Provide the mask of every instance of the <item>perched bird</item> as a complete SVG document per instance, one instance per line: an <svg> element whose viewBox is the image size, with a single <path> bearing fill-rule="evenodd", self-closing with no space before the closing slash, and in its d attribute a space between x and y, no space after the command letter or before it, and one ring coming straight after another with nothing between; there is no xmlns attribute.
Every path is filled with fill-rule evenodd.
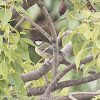
<svg viewBox="0 0 100 100"><path fill-rule="evenodd" d="M44 58L52 58L53 54L53 48L51 44L47 42L43 42L45 41L40 38L37 38L34 42L36 45L35 50L37 54ZM59 54L63 54L60 50L59 53Z"/></svg>

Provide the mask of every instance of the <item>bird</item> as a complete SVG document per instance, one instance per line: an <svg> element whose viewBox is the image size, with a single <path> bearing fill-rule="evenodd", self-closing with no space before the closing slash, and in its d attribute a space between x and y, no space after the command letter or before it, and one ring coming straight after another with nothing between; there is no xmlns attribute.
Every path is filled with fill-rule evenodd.
<svg viewBox="0 0 100 100"><path fill-rule="evenodd" d="M38 38L34 40L34 42L36 45L35 50L38 55L44 58L50 58L50 60L53 56L53 48L51 44L47 42L45 42L42 38ZM59 54L63 54L60 50L59 53Z"/></svg>

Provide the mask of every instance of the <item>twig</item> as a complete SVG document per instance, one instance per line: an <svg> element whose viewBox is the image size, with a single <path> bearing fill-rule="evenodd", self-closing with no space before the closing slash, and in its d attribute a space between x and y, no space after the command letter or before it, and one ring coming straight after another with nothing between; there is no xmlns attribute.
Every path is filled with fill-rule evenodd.
<svg viewBox="0 0 100 100"><path fill-rule="evenodd" d="M74 7L73 3L69 0L67 1Z"/></svg>
<svg viewBox="0 0 100 100"><path fill-rule="evenodd" d="M25 18L23 16L20 21L16 24L14 28L17 29L18 29L18 28L25 20Z"/></svg>
<svg viewBox="0 0 100 100"><path fill-rule="evenodd" d="M20 26L25 20L23 16L20 21L15 25L14 29L18 29L19 26L20 28ZM14 30L11 30L11 32L14 32Z"/></svg>
<svg viewBox="0 0 100 100"><path fill-rule="evenodd" d="M70 100L77 100L79 99L75 99L72 95L73 94L69 94L68 97Z"/></svg>
<svg viewBox="0 0 100 100"><path fill-rule="evenodd" d="M26 20L30 22L32 26L36 27L47 39L51 42L51 36L44 30L38 25L29 18L27 16L23 15L22 15L25 19Z"/></svg>
<svg viewBox="0 0 100 100"><path fill-rule="evenodd" d="M58 45L60 43L63 37L68 35L68 33L72 33L73 32L69 30L65 30L67 31L64 31L61 37L59 38L60 33L58 36Z"/></svg>
<svg viewBox="0 0 100 100"><path fill-rule="evenodd" d="M37 30L37 28L25 28L21 26L20 26L22 29L27 30ZM59 20L53 23L55 24L66 19L67 18L63 18ZM39 26L42 28L48 27L48 25L43 25L45 26Z"/></svg>
<svg viewBox="0 0 100 100"><path fill-rule="evenodd" d="M46 86L47 85L49 84L46 73L44 76Z"/></svg>
<svg viewBox="0 0 100 100"><path fill-rule="evenodd" d="M37 30L37 28L25 28L21 26L20 27L25 30ZM44 25L46 26L41 26L39 27L44 28L48 26L49 25Z"/></svg>
<svg viewBox="0 0 100 100"><path fill-rule="evenodd" d="M46 20L48 23L49 28L50 28L52 39L53 53L53 63L52 68L53 70L52 75L52 79L57 75L58 67L58 46L57 35L54 25L50 16L47 10L41 0L38 0L36 1L38 5L41 9L44 15Z"/></svg>
<svg viewBox="0 0 100 100"><path fill-rule="evenodd" d="M72 51L73 47L72 46L72 42L70 41L69 43L64 46L64 47L60 50L66 54L70 54Z"/></svg>
<svg viewBox="0 0 100 100"><path fill-rule="evenodd" d="M93 6L89 0L87 0L87 2L92 9L96 12L97 12L96 8Z"/></svg>

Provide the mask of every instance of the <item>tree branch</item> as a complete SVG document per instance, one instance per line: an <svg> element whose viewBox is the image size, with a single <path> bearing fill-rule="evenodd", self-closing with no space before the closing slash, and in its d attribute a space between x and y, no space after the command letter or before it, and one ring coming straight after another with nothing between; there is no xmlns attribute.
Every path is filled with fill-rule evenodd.
<svg viewBox="0 0 100 100"><path fill-rule="evenodd" d="M64 31L61 37L59 33L58 38L58 45L60 43L63 37L68 35L68 33L72 33L72 31L68 30Z"/></svg>
<svg viewBox="0 0 100 100"><path fill-rule="evenodd" d="M76 99L80 100L83 99L81 100L86 99L90 99L94 97L95 96L100 95L100 93L92 92L73 92L75 93L70 93L65 96L62 96L55 99L53 100L73 100L75 99L70 99L69 97L70 95L75 98L77 98L74 100L78 100Z"/></svg>
<svg viewBox="0 0 100 100"><path fill-rule="evenodd" d="M58 44L56 31L54 25L50 16L47 10L41 0L38 0L36 1L38 5L41 9L43 13L48 24L49 28L51 32L52 39L53 53L53 63L52 68L53 70L52 75L52 79L57 75L58 67Z"/></svg>
<svg viewBox="0 0 100 100"><path fill-rule="evenodd" d="M99 73L89 76L77 79L69 80L61 82L58 83L56 87L51 91L53 91L67 87L78 85L90 82L96 80L100 78L100 71ZM38 87L29 88L25 89L27 90L27 95L29 96L36 95L40 95L44 93L47 87L48 86L40 86Z"/></svg>
<svg viewBox="0 0 100 100"><path fill-rule="evenodd" d="M49 95L54 88L59 80L68 72L76 66L75 63L73 63L71 64L62 71L55 77L53 81L51 81L50 85L48 87L45 92L43 96L47 96L45 97L49 96L48 93ZM86 58L85 58L80 61L80 64L86 64L87 62L92 60L93 58L93 56L91 56Z"/></svg>
<svg viewBox="0 0 100 100"><path fill-rule="evenodd" d="M87 0L88 5L86 6L88 6L93 10L96 12L97 12L96 8L93 6L89 0Z"/></svg>
<svg viewBox="0 0 100 100"><path fill-rule="evenodd" d="M27 30L37 30L37 28L25 28L20 26L22 29ZM54 22L54 24L56 24L60 22L61 21L65 20L67 18L63 18L59 20ZM45 28L49 26L47 25L43 25L45 26L40 26L41 28Z"/></svg>
<svg viewBox="0 0 100 100"><path fill-rule="evenodd" d="M29 18L27 16L23 15L22 15L25 19L26 20L30 22L32 26L36 27L47 39L51 42L52 40L51 41L51 36L44 30L38 25Z"/></svg>

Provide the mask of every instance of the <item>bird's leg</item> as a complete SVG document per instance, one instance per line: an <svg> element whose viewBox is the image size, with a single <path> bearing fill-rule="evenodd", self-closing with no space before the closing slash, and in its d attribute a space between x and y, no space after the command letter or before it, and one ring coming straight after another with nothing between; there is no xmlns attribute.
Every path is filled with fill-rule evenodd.
<svg viewBox="0 0 100 100"><path fill-rule="evenodd" d="M44 75L45 85L48 85L49 83L48 79L46 74ZM49 60L50 59L45 59L44 63L48 62Z"/></svg>

